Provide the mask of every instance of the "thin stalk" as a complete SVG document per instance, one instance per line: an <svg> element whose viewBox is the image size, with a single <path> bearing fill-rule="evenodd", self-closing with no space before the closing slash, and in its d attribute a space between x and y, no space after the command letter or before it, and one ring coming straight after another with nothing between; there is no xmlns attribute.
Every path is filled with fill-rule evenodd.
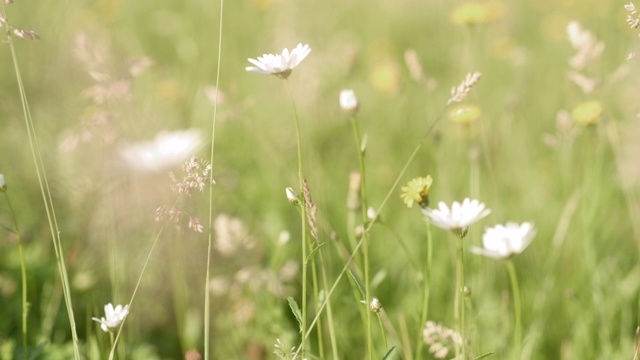
<svg viewBox="0 0 640 360"><path fill-rule="evenodd" d="M28 359L27 332L28 305L27 298L27 285L26 266L22 243L21 233L15 212L10 201L6 188L3 192L7 201L14 225L18 241L18 246L21 270L22 294L22 329L23 351L23 359Z"/></svg>
<svg viewBox="0 0 640 360"><path fill-rule="evenodd" d="M301 337L302 341L301 346L301 357L305 357L307 331L306 327L307 323L307 260L306 235L307 231L306 214L306 204L302 203L301 206L300 216L301 220L301 242L302 248L301 252L302 270L302 302ZM297 146L298 164L299 194L302 194L304 190L303 177L302 146L298 114L290 84L286 79L288 91L292 102L294 114Z"/></svg>
<svg viewBox="0 0 640 360"><path fill-rule="evenodd" d="M41 151L38 143L32 118L31 116L26 93L22 79L15 48L10 34L7 34L7 42L9 45L20 95L22 108L32 156L47 216L59 273L61 280L64 298L70 325L74 355L75 360L80 360L79 343L74 315L69 282L61 243L60 234L45 169ZM2 2L2 13L5 14L4 2Z"/></svg>
<svg viewBox="0 0 640 360"><path fill-rule="evenodd" d="M386 353L389 349L385 331L380 313L376 313L380 329L383 338L383 342L385 351Z"/></svg>
<svg viewBox="0 0 640 360"><path fill-rule="evenodd" d="M206 271L204 289L204 360L209 360L210 348L210 298L209 285L211 276L210 272L211 260L211 254L213 239L213 187L214 183L210 179L209 184L208 228L207 256L206 267ZM217 110L220 76L222 45L223 14L224 0L220 0L219 32L218 43L218 50L216 74L216 93L214 101L214 109L211 130L211 143L209 163L213 166L214 154L215 135L217 115Z"/></svg>
<svg viewBox="0 0 640 360"><path fill-rule="evenodd" d="M366 179L364 156L365 149L362 148L362 142L358 124L355 116L351 116L351 122L352 126L357 148L360 171L361 179L361 184L360 188L361 194L361 207L363 226L368 222L367 211L368 207L367 202ZM362 235L364 264L365 292L365 300L368 307L371 303L370 274L369 243L369 229L365 228ZM373 349L373 342L371 318L371 312L367 311L366 323L367 331L367 346L369 359L373 359L374 354Z"/></svg>
<svg viewBox="0 0 640 360"><path fill-rule="evenodd" d="M519 360L521 356L522 338L521 310L521 304L520 291L517 276L516 270L512 260L507 260L507 267L509 274L513 294L514 304L514 317L515 321L514 338L514 346L515 354L514 359Z"/></svg>
<svg viewBox="0 0 640 360"><path fill-rule="evenodd" d="M129 312L131 312L131 308L132 304L141 282L144 273L150 260L152 254L157 244L161 234L165 226L163 225L156 236L147 256L133 292L130 301L128 302ZM117 344L121 334L122 329L128 317L127 315L121 323L119 327L115 338L112 342L112 345L109 356L109 360L113 360L114 355Z"/></svg>
<svg viewBox="0 0 640 360"><path fill-rule="evenodd" d="M462 354L462 359L466 360L466 348L465 344L466 340L465 335L465 315L464 292L464 235L461 234L457 240L456 280L456 285L454 305L454 319L456 320L458 327L458 331L461 337L461 344L456 344L456 357Z"/></svg>
<svg viewBox="0 0 640 360"><path fill-rule="evenodd" d="M317 271L317 263L315 259L315 255L310 259L311 265L311 269L312 285L313 295L316 302L319 297L319 291L318 284L319 286ZM318 324L317 336L318 344L318 354L319 358L324 359L324 346L323 327L322 322L319 321ZM309 249L313 248L311 241L309 243Z"/></svg>
<svg viewBox="0 0 640 360"><path fill-rule="evenodd" d="M417 339L416 356L417 360L422 360L422 352L424 344L423 337L423 329L428 318L428 311L430 294L431 278L432 252L432 240L431 223L426 221L427 241L427 257L423 274L423 291L424 289L421 317Z"/></svg>

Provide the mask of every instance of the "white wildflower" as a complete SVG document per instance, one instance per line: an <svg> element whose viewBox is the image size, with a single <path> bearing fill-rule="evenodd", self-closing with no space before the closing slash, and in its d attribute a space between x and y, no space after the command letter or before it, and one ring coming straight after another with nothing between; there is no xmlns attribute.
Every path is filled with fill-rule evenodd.
<svg viewBox="0 0 640 360"><path fill-rule="evenodd" d="M103 331L107 332L111 332L115 330L124 320L128 313L129 307L128 305L122 306L123 305L118 305L114 308L112 304L110 303L104 306L105 313L105 317L99 318L92 317L92 320L99 322Z"/></svg>
<svg viewBox="0 0 640 360"><path fill-rule="evenodd" d="M276 75L277 76L284 79L288 78L294 68L298 66L308 55L312 51L308 44L303 45L299 43L290 53L286 47L281 54L264 54L256 59L249 58L248 61L255 65L254 67L246 67L246 71L255 73Z"/></svg>
<svg viewBox="0 0 640 360"><path fill-rule="evenodd" d="M536 233L536 230L531 222L526 222L519 224L513 222L509 222L505 225L498 225L486 229L483 235L483 248L472 247L471 251L478 254L498 259L506 259L511 257L524 251L531 242Z"/></svg>

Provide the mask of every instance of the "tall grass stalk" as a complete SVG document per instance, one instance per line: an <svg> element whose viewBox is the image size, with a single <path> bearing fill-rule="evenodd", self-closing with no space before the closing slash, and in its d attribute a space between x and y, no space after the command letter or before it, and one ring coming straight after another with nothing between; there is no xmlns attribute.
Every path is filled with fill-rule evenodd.
<svg viewBox="0 0 640 360"><path fill-rule="evenodd" d="M364 159L366 150L361 138L358 122L356 116L351 116L351 122L357 149L360 172L360 183L361 206L363 228L364 230L362 235L363 247L364 270L365 290L365 299L367 306L370 306L372 299L370 285L370 270L369 247L369 229L365 226L368 221L367 213L368 207L366 185L366 176ZM369 359L373 359L374 354L373 349L373 343L371 317L371 311L367 311L366 321L367 337L367 346Z"/></svg>
<svg viewBox="0 0 640 360"><path fill-rule="evenodd" d="M418 331L416 351L416 360L422 360L422 352L424 344L423 337L423 332L422 330L425 325L428 318L428 313L430 293L431 279L432 251L432 241L431 222L426 222L427 242L427 253L425 265L423 272L423 282L422 280L423 298L421 316Z"/></svg>
<svg viewBox="0 0 640 360"><path fill-rule="evenodd" d="M514 317L515 321L514 330L514 350L515 354L514 359L518 360L521 358L522 340L521 302L521 297L520 290L515 267L512 260L508 259L506 263L512 288L514 305Z"/></svg>
<svg viewBox="0 0 640 360"><path fill-rule="evenodd" d="M207 258L206 265L206 272L204 288L204 359L208 360L210 355L210 330L211 326L210 321L210 296L209 285L211 276L210 272L211 258L211 254L213 239L213 187L214 183L210 179L209 184L208 228ZM218 43L218 50L216 74L216 92L214 102L214 109L211 128L211 142L209 163L213 166L214 154L215 135L217 115L217 109L219 92L222 44L223 15L224 5L224 0L220 0L219 32Z"/></svg>
<svg viewBox="0 0 640 360"><path fill-rule="evenodd" d="M45 168L42 156L29 106L27 97L22 78L16 51L11 34L7 32L7 42L9 45L20 95L22 108L32 157L34 163L43 202L46 212L57 262L58 270L61 281L65 303L70 325L74 355L75 360L80 360L79 343L74 315L71 295L69 281L61 242L60 233ZM2 15L6 13L3 1L2 3Z"/></svg>
<svg viewBox="0 0 640 360"><path fill-rule="evenodd" d="M21 274L22 298L22 330L23 352L23 359L28 359L28 350L27 335L28 325L27 321L28 317L29 305L27 301L27 281L26 266L22 242L22 237L15 211L12 206L6 187L5 185L4 188L0 190L4 193L12 218L18 241L18 247L20 260Z"/></svg>
<svg viewBox="0 0 640 360"><path fill-rule="evenodd" d="M460 355L462 355L462 359L466 359L466 348L465 344L466 340L465 333L465 303L464 298L465 294L464 283L464 245L465 229L458 237L457 242L456 271L456 280L454 306L454 319L457 323L458 327L458 331L461 337L461 344L456 344L456 358Z"/></svg>
<svg viewBox="0 0 640 360"><path fill-rule="evenodd" d="M307 214L306 203L302 203L300 211L301 225L301 250L302 272L302 298L301 321L301 357L305 357L307 330L307 243ZM290 96L293 108L294 114L297 148L298 164L299 194L303 194L304 184L303 166L302 155L302 146L298 112L292 90L289 81L285 80L287 84L287 88ZM303 197L300 201L304 201Z"/></svg>

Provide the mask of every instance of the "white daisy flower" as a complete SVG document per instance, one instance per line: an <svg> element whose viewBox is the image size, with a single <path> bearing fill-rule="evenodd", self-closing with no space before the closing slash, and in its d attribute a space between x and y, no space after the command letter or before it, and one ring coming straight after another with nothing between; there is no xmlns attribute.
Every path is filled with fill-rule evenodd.
<svg viewBox="0 0 640 360"><path fill-rule="evenodd" d="M192 156L203 145L203 138L199 130L192 129L168 132L164 131L156 135L155 140L126 144L122 144L119 148L119 154L127 166L134 170L144 172L157 172L169 169L181 164Z"/></svg>
<svg viewBox="0 0 640 360"><path fill-rule="evenodd" d="M494 227L486 229L483 235L483 248L474 247L470 250L474 253L498 259L506 259L511 257L524 251L531 242L537 231L531 222L526 222L519 224L513 222L509 222L505 225L497 225Z"/></svg>
<svg viewBox="0 0 640 360"><path fill-rule="evenodd" d="M481 203L477 200L472 200L466 197L461 203L454 201L450 209L444 202L439 202L437 209L426 208L422 210L425 216L435 225L443 229L452 231L457 234L461 234L468 226L490 214L491 210L485 207L485 204Z"/></svg>
<svg viewBox="0 0 640 360"><path fill-rule="evenodd" d="M105 317L100 318L100 319L93 317L92 320L99 322L103 331L108 332L113 331L120 325L127 315L129 307L128 305L122 306L123 305L118 305L114 308L112 304L110 303L104 306L105 313Z"/></svg>
<svg viewBox="0 0 640 360"><path fill-rule="evenodd" d="M248 61L255 65L255 67L246 67L246 71L258 73L275 75L283 79L287 79L293 69L299 65L308 55L312 51L308 44L303 45L299 43L290 53L286 47L281 54L264 54L256 59L249 58Z"/></svg>

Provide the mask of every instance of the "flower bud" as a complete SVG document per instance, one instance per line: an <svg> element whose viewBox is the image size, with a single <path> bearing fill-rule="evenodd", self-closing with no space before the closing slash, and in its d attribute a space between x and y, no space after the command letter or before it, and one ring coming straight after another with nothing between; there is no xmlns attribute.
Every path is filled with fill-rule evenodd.
<svg viewBox="0 0 640 360"><path fill-rule="evenodd" d="M340 92L339 102L342 109L351 115L355 115L358 110L358 106L359 106L357 98L354 91L351 89L345 89Z"/></svg>
<svg viewBox="0 0 640 360"><path fill-rule="evenodd" d="M375 297L371 299L370 310L375 313L379 313L382 308L382 305L380 301L376 298Z"/></svg>
<svg viewBox="0 0 640 360"><path fill-rule="evenodd" d="M301 203L298 195L291 187L287 187L285 190L288 201L293 205L300 205Z"/></svg>
<svg viewBox="0 0 640 360"><path fill-rule="evenodd" d="M5 190L6 192L7 186L4 178L4 174L0 174L0 191L4 192Z"/></svg>

